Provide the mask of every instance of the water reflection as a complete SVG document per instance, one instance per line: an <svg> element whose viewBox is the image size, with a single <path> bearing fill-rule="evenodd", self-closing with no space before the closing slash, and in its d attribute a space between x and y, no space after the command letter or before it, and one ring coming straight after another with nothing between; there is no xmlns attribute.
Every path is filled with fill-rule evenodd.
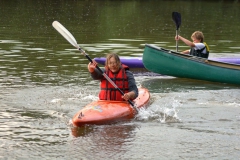
<svg viewBox="0 0 240 160"><path fill-rule="evenodd" d="M238 85L234 85L221 83L205 81L189 79L182 78L178 78L166 76L161 76L153 79L149 79L142 82L142 85L155 93L162 93L181 92L187 92L193 90L212 90L231 89L238 89L240 88Z"/></svg>
<svg viewBox="0 0 240 160"><path fill-rule="evenodd" d="M108 157L124 157L124 153L128 152L127 148L132 146L131 145L132 141L133 142L136 137L136 132L137 126L131 123L128 123L124 124L107 125L97 126L87 126L80 128L73 128L72 130L72 134L77 138L72 140L75 147L75 151L79 151L77 152L81 155L83 155L87 158L92 157L92 155L88 155L84 152L90 152L99 153L97 159L101 159L107 156Z"/></svg>
<svg viewBox="0 0 240 160"><path fill-rule="evenodd" d="M85 125L87 126L79 127L72 127L71 130L73 136L76 137L86 136L92 132L94 131L94 126L89 125L91 126L89 126Z"/></svg>

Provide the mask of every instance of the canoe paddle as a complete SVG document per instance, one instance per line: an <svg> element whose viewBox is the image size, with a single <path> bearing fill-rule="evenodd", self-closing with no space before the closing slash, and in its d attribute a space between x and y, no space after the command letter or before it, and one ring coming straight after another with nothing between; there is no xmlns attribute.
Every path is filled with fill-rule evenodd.
<svg viewBox="0 0 240 160"><path fill-rule="evenodd" d="M72 34L61 24L57 21L54 21L52 24L52 25L66 40L80 51L92 64L93 61L92 60L86 53L82 48L80 48ZM96 67L101 74L102 72L102 74L115 88L116 89L123 95L124 95L123 91L119 88L118 87L102 70L97 66ZM136 106L134 106L133 102L129 100L128 101L135 110L137 113L138 111L138 110Z"/></svg>
<svg viewBox="0 0 240 160"><path fill-rule="evenodd" d="M176 25L176 36L178 36L178 30L181 24L181 14L177 12L172 12L172 18ZM178 41L176 41L176 50L178 53Z"/></svg>

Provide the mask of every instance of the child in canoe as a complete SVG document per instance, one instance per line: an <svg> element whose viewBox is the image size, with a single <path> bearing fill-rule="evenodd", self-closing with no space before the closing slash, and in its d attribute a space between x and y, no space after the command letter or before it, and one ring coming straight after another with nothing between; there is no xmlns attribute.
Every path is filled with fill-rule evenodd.
<svg viewBox="0 0 240 160"><path fill-rule="evenodd" d="M116 84L119 89L123 91L124 95L123 95L103 76L103 74L96 69L97 62L95 60L91 60L94 62L88 64L88 69L91 74L92 78L96 80L101 80L101 85L100 83L101 89L99 95L99 99L102 100L113 100L118 101L131 100L135 99L138 95L138 88L137 88L133 74L130 72L128 67L122 64L121 64L119 56L116 54L112 53L107 55L104 69L102 69L103 73L104 73Z"/></svg>
<svg viewBox="0 0 240 160"><path fill-rule="evenodd" d="M203 43L204 37L203 33L199 31L195 31L192 35L191 38L193 42L190 41L179 35L175 36L175 40L179 40L183 41L186 45L190 46L191 48L190 50L186 50L180 53L189 54L195 56L206 58L208 58L209 54L209 49L208 45L204 42Z"/></svg>

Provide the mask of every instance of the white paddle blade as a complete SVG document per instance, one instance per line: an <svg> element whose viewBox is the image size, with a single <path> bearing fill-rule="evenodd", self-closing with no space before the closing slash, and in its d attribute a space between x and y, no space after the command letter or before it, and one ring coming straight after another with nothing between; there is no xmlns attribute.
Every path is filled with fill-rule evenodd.
<svg viewBox="0 0 240 160"><path fill-rule="evenodd" d="M61 24L57 21L54 21L52 24L52 25L65 39L75 47L78 49L80 48L72 34Z"/></svg>

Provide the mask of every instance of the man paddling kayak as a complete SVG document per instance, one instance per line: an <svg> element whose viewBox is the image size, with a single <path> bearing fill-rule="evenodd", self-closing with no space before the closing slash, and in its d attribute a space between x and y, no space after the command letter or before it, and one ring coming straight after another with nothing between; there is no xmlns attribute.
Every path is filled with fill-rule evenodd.
<svg viewBox="0 0 240 160"><path fill-rule="evenodd" d="M91 77L96 80L101 80L101 85L100 83L101 89L99 95L99 99L102 100L113 100L118 101L131 100L135 99L138 95L138 89L133 75L131 71L130 72L128 66L121 64L120 59L118 55L114 53L112 53L107 55L104 69L102 69L103 73L105 73L118 87L120 89L123 91L124 95L123 95L110 83L105 78L101 72L100 72L96 69L97 63L95 60L91 60L94 62L88 64L88 69L91 74Z"/></svg>

